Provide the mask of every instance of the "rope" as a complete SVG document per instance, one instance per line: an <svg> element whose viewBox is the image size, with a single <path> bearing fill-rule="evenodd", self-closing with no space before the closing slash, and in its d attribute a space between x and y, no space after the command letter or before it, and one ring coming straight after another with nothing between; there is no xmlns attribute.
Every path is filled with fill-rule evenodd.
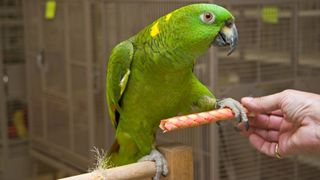
<svg viewBox="0 0 320 180"><path fill-rule="evenodd" d="M188 115L172 117L167 119L161 120L159 127L163 130L164 133L170 131L178 129L193 127L214 122L225 120L229 120L235 118L234 114L231 109L227 108L221 108L223 109L218 109L206 112L196 113Z"/></svg>

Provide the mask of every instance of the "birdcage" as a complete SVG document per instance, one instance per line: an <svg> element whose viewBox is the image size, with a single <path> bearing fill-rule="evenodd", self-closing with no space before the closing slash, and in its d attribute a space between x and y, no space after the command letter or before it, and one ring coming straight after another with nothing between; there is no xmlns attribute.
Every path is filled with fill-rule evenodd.
<svg viewBox="0 0 320 180"><path fill-rule="evenodd" d="M26 33L26 49L28 88L28 101L31 102L30 107L30 134L31 153L34 157L47 163L56 164L57 168L67 167L69 173L82 172L87 170L93 162L94 158L90 156L90 152L93 148L96 140L95 135L98 131L94 127L100 128L104 121L100 119L96 119L94 112L95 107L94 102L94 81L95 81L92 51L91 24L91 13L90 9L92 2L75 0L67 1L58 0L56 1L24 1L24 6ZM103 134L98 137L104 137Z"/></svg>
<svg viewBox="0 0 320 180"><path fill-rule="evenodd" d="M114 139L114 130L108 118L105 96L105 75L108 58L113 47L120 42L130 37L158 18L175 9L188 4L202 2L222 4L236 16L236 23L239 33L239 45L237 51L230 56L226 55L227 51L211 47L208 53L200 58L195 67L195 71L201 81L213 91L218 98L231 97L238 99L249 95L256 96L277 92L289 88L297 88L319 92L318 78L319 25L315 23L319 18L319 2L315 0L305 3L301 1L277 0L261 1L241 0L208 1L186 0L99 0L95 1L77 0L56 0L55 15L49 19L44 13L51 10L43 0L25 1L26 27L26 38L28 73L28 84L30 107L31 152L36 157L45 161L55 162L56 166L83 171L90 166L92 158L89 152L93 145L107 149ZM193 147L194 155L195 179L287 179L291 178L308 179L319 176L318 169L308 164L304 164L296 158L281 160L277 160L262 155L252 148L245 137L241 137L232 124L210 125L181 130L166 134L158 133L158 143L179 142ZM308 24L312 28L305 28Z"/></svg>
<svg viewBox="0 0 320 180"><path fill-rule="evenodd" d="M298 33L297 42L298 50L294 56L300 57L297 60L297 78L296 87L301 89L319 93L319 86L317 85L319 81L319 63L320 37L319 30L320 28L318 23L320 19L319 11L320 7L319 1L313 0L306 1L299 1L298 6L299 9L297 21L298 25L297 29Z"/></svg>
<svg viewBox="0 0 320 180"><path fill-rule="evenodd" d="M0 3L0 81L1 116L0 121L0 163L0 179L17 179L22 178L30 174L30 158L28 155L28 145L26 140L28 123L25 84L25 74L24 41L24 32L22 10L22 2L19 0L1 0ZM22 169L20 173L14 173L14 168L20 168Z"/></svg>
<svg viewBox="0 0 320 180"><path fill-rule="evenodd" d="M269 94L281 91L290 88L300 89L315 92L319 92L319 86L314 83L319 81L319 76L316 75L320 61L317 57L319 49L319 29L318 24L314 22L319 19L319 1L238 1L231 1L216 1L231 10L236 15L236 22L239 32L239 43L238 52L229 57L224 57L225 51L218 51L218 80L216 89L220 96L232 96L238 99L241 97L251 95L255 96ZM220 145L219 149L222 159L219 166L220 179L287 179L291 178L304 179L313 179L320 176L317 172L317 168L312 166L312 163L306 164L296 158L289 159L278 161L260 154L251 149L247 141L243 138L230 126L226 126L219 127L219 133ZM310 24L311 28L305 28L306 24ZM302 157L299 159L307 159Z"/></svg>
<svg viewBox="0 0 320 180"><path fill-rule="evenodd" d="M297 20L298 25L297 29L298 33L298 37L297 44L299 51L296 52L296 56L300 58L297 59L297 79L295 83L295 87L300 89L317 93L320 93L320 88L318 84L319 80L320 64L320 50L320 35L319 31L320 29L320 25L315 22L320 22L320 2L315 0L310 0L306 1L299 1L298 5L298 16ZM312 176L309 174L313 174L313 172L318 170L315 168L306 168L302 165L307 164L319 168L320 166L320 155L313 155L309 156L298 156L298 160L305 163L299 166L301 175L298 177L308 176ZM309 26L311 28L305 28Z"/></svg>

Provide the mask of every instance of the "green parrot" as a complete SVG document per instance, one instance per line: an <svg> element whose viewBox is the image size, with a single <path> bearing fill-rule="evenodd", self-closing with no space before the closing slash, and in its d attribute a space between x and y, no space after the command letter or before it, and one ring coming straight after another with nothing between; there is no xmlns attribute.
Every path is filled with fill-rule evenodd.
<svg viewBox="0 0 320 180"><path fill-rule="evenodd" d="M166 175L168 172L166 162L162 155L155 148L155 136L160 120L179 115L211 110L217 108L228 107L232 109L239 121L248 122L244 109L238 102L230 98L219 101L214 96L196 77L193 70L197 58L208 50L212 44L221 47L226 46L230 47L229 55L233 52L237 44L238 35L232 14L224 8L214 4L192 4L176 10L160 18L129 39L120 43L113 49L108 62L106 92L110 119L116 131L114 143L102 162L102 167L119 166L143 160L155 160L157 168L157 173L154 179L159 179L161 174Z"/></svg>

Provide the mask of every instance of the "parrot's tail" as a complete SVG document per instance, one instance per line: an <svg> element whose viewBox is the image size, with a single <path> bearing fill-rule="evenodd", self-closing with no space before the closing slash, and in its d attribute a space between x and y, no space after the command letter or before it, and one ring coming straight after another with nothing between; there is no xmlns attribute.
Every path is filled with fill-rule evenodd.
<svg viewBox="0 0 320 180"><path fill-rule="evenodd" d="M117 140L118 139L115 139L111 147L107 153L106 156L111 156L112 154L113 153L118 152L120 148L120 146Z"/></svg>

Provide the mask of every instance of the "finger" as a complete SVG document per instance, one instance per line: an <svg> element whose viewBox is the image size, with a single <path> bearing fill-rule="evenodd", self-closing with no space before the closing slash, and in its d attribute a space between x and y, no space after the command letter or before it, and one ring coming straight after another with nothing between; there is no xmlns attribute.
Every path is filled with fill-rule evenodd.
<svg viewBox="0 0 320 180"><path fill-rule="evenodd" d="M256 118L249 118L251 126L254 127L261 128L259 129L276 130L280 130L282 122L284 121L283 117L281 117L273 115L258 114L254 117Z"/></svg>
<svg viewBox="0 0 320 180"><path fill-rule="evenodd" d="M265 139L258 135L253 133L253 134L250 135L249 138L250 143L259 151L269 156L274 157L275 148L276 144L275 142L270 142L265 140Z"/></svg>
<svg viewBox="0 0 320 180"><path fill-rule="evenodd" d="M279 140L279 131L274 130L270 130L262 129L254 127L251 126L249 130L247 131L245 126L244 123L239 123L238 126L239 131L240 129L241 134L242 134L247 137L248 137L253 133L258 135L267 141L272 142L278 142Z"/></svg>
<svg viewBox="0 0 320 180"><path fill-rule="evenodd" d="M254 98L250 97L245 97L241 99L241 103L250 111L256 112L260 112L267 113L275 110L280 109L281 98L282 94L281 93L277 93L272 95Z"/></svg>
<svg viewBox="0 0 320 180"><path fill-rule="evenodd" d="M272 142L278 142L279 140L279 131L269 130L262 129L256 128L254 128L252 133L259 135L261 137L267 141Z"/></svg>
<svg viewBox="0 0 320 180"><path fill-rule="evenodd" d="M246 122L242 122L237 124L237 128L240 130L241 134L242 134L247 137L253 132L253 129L251 127L247 130L246 126Z"/></svg>

